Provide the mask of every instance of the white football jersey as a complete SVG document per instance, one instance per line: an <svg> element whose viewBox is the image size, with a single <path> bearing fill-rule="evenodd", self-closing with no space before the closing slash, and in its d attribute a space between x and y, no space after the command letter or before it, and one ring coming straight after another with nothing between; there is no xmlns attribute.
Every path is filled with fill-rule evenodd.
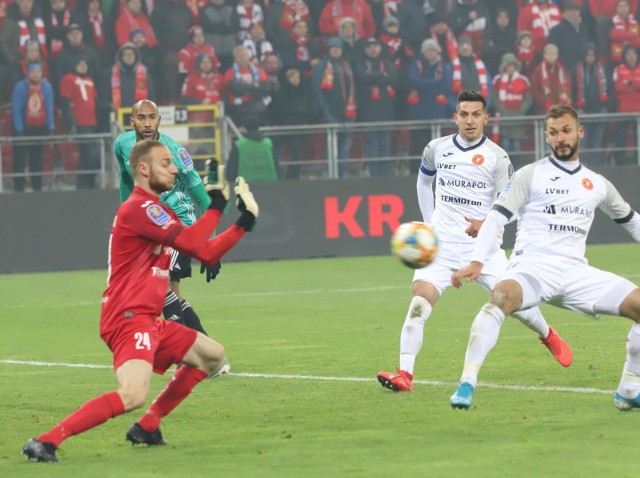
<svg viewBox="0 0 640 478"><path fill-rule="evenodd" d="M514 254L531 254L558 255L585 261L586 240L593 221L597 206L618 223L625 223L633 214L632 208L621 196L614 186L605 178L582 165L572 171L564 168L561 161L550 156L524 167L516 173L513 180L500 195L493 208L510 219L513 214L519 214Z"/></svg>
<svg viewBox="0 0 640 478"><path fill-rule="evenodd" d="M437 174L435 192L435 208L432 218L423 218L424 221L433 224L440 242L475 243L475 239L468 236L465 231L469 225L464 216L484 220L499 193L509 182L513 173L513 167L506 152L484 135L476 145L465 147L457 134L432 140L424 149L420 169L421 173L432 176ZM502 238L496 238L498 244Z"/></svg>

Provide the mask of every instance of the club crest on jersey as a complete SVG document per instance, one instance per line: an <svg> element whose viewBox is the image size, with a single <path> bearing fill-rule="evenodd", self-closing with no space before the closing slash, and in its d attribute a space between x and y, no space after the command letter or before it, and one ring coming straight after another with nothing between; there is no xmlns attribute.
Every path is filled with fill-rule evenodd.
<svg viewBox="0 0 640 478"><path fill-rule="evenodd" d="M171 219L168 213L162 207L157 204L152 204L147 207L146 211L147 215L156 225L161 226L165 224Z"/></svg>
<svg viewBox="0 0 640 478"><path fill-rule="evenodd" d="M592 190L593 188L593 184L591 180L587 178L583 178L582 180L582 184L584 188L588 190Z"/></svg>
<svg viewBox="0 0 640 478"><path fill-rule="evenodd" d="M184 164L187 170L188 170L192 169L193 165L193 161L191 157L185 148L181 148L178 152L178 154L180 158Z"/></svg>
<svg viewBox="0 0 640 478"><path fill-rule="evenodd" d="M473 164L477 166L481 166L484 162L484 156L480 154L478 154L473 156L472 160L471 160Z"/></svg>
<svg viewBox="0 0 640 478"><path fill-rule="evenodd" d="M508 178L511 179L513 177L514 173L514 168L512 164L509 164L508 167Z"/></svg>

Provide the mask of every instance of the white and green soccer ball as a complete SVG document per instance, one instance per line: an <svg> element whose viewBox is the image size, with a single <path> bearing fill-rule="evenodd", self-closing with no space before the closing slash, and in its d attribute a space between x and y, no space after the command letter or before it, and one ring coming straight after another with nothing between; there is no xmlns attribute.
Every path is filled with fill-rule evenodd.
<svg viewBox="0 0 640 478"><path fill-rule="evenodd" d="M391 240L391 252L406 266L413 269L420 269L432 263L436 256L438 251L438 240L434 230L429 226L422 222L412 221L400 225L393 234Z"/></svg>

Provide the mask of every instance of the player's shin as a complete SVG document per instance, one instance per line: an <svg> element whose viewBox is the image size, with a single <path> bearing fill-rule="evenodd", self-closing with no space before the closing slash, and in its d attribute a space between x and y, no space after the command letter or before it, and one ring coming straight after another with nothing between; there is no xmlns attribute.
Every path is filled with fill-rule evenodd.
<svg viewBox="0 0 640 478"><path fill-rule="evenodd" d="M146 431L151 432L157 430L160 425L161 419L167 415L181 403L191 392L196 385L207 377L207 372L186 365L182 365L174 374L170 379L168 383L152 403L148 410L138 423Z"/></svg>
<svg viewBox="0 0 640 478"><path fill-rule="evenodd" d="M519 320L529 328L537 333L540 339L544 339L548 337L549 333L549 326L548 324L542 315L539 308L535 307L530 309L520 311L512 313L511 315Z"/></svg>
<svg viewBox="0 0 640 478"><path fill-rule="evenodd" d="M477 383L477 378L481 367L486 357L490 351L496 344L505 315L499 307L493 304L487 303L480 310L473 322L471 327L469 340L465 357L465 361L460 383L468 382L475 387Z"/></svg>
<svg viewBox="0 0 640 478"><path fill-rule="evenodd" d="M431 314L432 310L432 306L427 300L420 296L414 296L410 304L409 309L402 328L400 340L400 361L399 368L412 374L414 367L416 358L422 347L425 323Z"/></svg>
<svg viewBox="0 0 640 478"><path fill-rule="evenodd" d="M617 391L625 398L636 398L640 393L640 324L634 323L629 332L626 345L627 351L622 377Z"/></svg>

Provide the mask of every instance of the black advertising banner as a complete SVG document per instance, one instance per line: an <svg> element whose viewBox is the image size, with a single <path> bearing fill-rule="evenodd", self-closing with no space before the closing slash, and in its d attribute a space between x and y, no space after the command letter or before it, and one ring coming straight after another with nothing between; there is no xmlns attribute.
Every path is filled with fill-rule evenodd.
<svg viewBox="0 0 640 478"><path fill-rule="evenodd" d="M238 261L376 255L389 254L389 241L393 230L402 222L422 219L416 197L416 176L311 181L284 181L250 185L260 206L260 214L255 230L244 237L239 245L225 257L225 261ZM0 273L106 268L109 232L120 199L116 190L80 191L0 195L2 218L0 222ZM637 187L640 182L640 167L619 167L602 170L636 211L640 211L640 194ZM603 214L598 212L589 236L589 243L632 242L631 236ZM232 204L219 229L224 229L239 216ZM505 247L513 245L514 225L509 225L505 237Z"/></svg>

